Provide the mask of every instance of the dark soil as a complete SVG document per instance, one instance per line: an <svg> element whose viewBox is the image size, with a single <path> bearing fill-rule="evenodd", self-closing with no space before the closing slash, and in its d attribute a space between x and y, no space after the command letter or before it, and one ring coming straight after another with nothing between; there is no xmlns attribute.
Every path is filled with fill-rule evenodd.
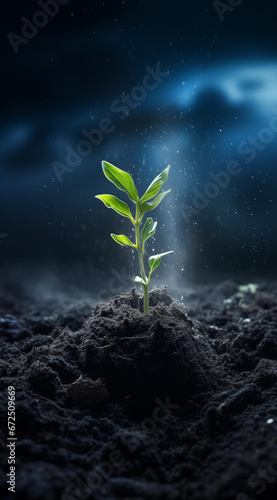
<svg viewBox="0 0 277 500"><path fill-rule="evenodd" d="M183 298L186 309L169 295L166 289L150 292L150 314L141 314L142 298L133 290L113 298L110 302L92 307L87 298L60 310L40 307L27 301L15 301L12 291L0 296L1 451L0 460L0 497L24 500L145 499L232 500L277 499L277 285L260 283L257 290L239 291L237 283L227 282L220 285L188 287ZM14 386L16 394L16 494L7 490L8 452L7 404L9 386Z"/></svg>

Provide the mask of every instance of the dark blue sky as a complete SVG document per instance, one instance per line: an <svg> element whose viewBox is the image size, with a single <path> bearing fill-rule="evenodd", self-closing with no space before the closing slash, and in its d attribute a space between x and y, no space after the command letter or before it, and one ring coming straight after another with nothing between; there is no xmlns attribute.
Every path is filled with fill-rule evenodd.
<svg viewBox="0 0 277 500"><path fill-rule="evenodd" d="M277 73L277 56L276 7L274 3L245 0L180 2L113 1L95 2L71 0L19 3L11 0L1 20L2 40L0 170L0 254L2 264L27 261L88 262L97 270L128 262L129 271L133 270L129 249L121 249L109 238L109 233L121 231L131 235L128 222L105 208L93 196L105 192L117 195L116 190L103 176L100 163L103 158L131 173L141 192L157 173L170 164L172 169L166 187L173 190L154 213L158 226L153 249L157 252L175 249L174 259L168 264L170 272L178 277L220 273L265 274L275 272L277 243L276 231Z"/></svg>

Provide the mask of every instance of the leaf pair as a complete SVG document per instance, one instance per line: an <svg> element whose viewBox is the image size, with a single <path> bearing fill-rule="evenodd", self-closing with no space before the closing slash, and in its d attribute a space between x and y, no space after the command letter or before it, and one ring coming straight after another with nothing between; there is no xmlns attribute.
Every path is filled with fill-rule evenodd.
<svg viewBox="0 0 277 500"><path fill-rule="evenodd" d="M129 173L124 171L105 161L102 161L102 168L105 175L116 187L125 192L128 196L138 207L140 223L145 212L152 210L157 207L164 197L171 190L168 190L157 195L160 189L167 179L170 166L163 170L151 183L140 200L133 179ZM107 208L111 208L121 216L129 218L135 226L136 223L128 205L124 202L113 195L104 194L95 196L103 202ZM145 241L155 233L157 223L154 223L152 218L148 218L145 223L144 227L141 232L143 249ZM124 235L116 235L112 233L111 236L117 243L123 246L131 246L136 248L136 245L130 241L128 237ZM151 201L147 201L154 197L156 197Z"/></svg>
<svg viewBox="0 0 277 500"><path fill-rule="evenodd" d="M168 178L169 166L154 179L140 200L133 179L129 173L124 171L105 161L102 161L102 168L105 175L116 187L125 192L128 196L139 208L140 220L146 212L155 209L166 194L170 192L170 190L164 192L156 196L159 191ZM106 195L98 195L95 197L99 199L109 208L111 208L121 215L129 218L134 225L135 222L128 205L114 196L104 194ZM154 197L156 197L151 202L147 201Z"/></svg>
<svg viewBox="0 0 277 500"><path fill-rule="evenodd" d="M162 253L149 257L148 261L150 269L150 273L149 277L147 281L144 281L141 277L137 276L135 277L135 281L143 286L147 286L149 282L152 272L160 265L162 257L168 254L173 253L173 251L170 251Z"/></svg>
<svg viewBox="0 0 277 500"><path fill-rule="evenodd" d="M154 235L156 230L157 222L153 222L153 218L148 218L146 221L144 226L141 232L142 243L143 247L144 250L144 247L145 241L153 235ZM130 246L134 248L138 248L137 247L134 243L133 244L127 236L123 235L116 235L112 233L111 236L117 243L123 246Z"/></svg>
<svg viewBox="0 0 277 500"><path fill-rule="evenodd" d="M133 179L129 173L124 171L105 161L102 161L102 168L104 173L107 178L121 190L127 193L130 199L135 203L139 202L143 203L157 195L159 191L162 186L167 180L170 166L166 167L151 183L144 194L140 200L139 199L137 191Z"/></svg>

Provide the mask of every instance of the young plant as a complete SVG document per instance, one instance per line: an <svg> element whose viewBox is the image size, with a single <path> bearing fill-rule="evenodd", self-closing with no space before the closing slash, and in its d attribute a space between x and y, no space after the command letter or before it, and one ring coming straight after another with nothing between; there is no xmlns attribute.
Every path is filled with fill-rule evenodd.
<svg viewBox="0 0 277 500"><path fill-rule="evenodd" d="M125 192L129 198L135 205L135 215L134 218L129 207L126 203L114 196L105 194L95 196L104 203L106 207L111 208L121 215L130 219L135 228L135 234L136 240L134 244L126 235L117 235L112 233L111 236L120 246L129 246L135 248L138 252L140 272L141 276L136 276L134 280L144 288L144 313L148 312L149 308L148 289L151 276L153 272L160 264L163 256L173 252L171 251L162 253L149 257L148 262L150 270L147 277L144 265L145 241L155 234L157 224L151 217L146 220L142 229L140 229L143 218L146 212L155 209L170 190L159 193L162 186L167 180L170 166L165 169L154 179L145 192L143 196L139 198L133 179L130 174L120 169L105 161L102 161L102 168L105 175L117 188Z"/></svg>

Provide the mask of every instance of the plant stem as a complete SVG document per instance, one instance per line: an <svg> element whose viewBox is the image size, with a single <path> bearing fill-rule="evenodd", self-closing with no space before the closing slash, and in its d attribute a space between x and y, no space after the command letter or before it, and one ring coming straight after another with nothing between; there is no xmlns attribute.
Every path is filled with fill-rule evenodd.
<svg viewBox="0 0 277 500"><path fill-rule="evenodd" d="M142 248L141 241L139 226L140 226L139 213L139 206L137 202L136 209L136 218L135 223L136 239L136 243L139 259L139 264L141 276L144 281L147 282L147 284L143 285L144 291L144 313L148 313L149 309L148 302L148 280L146 278L143 259L144 249Z"/></svg>
<svg viewBox="0 0 277 500"><path fill-rule="evenodd" d="M148 290L148 284L144 286L144 312L145 314L149 312L149 307Z"/></svg>

